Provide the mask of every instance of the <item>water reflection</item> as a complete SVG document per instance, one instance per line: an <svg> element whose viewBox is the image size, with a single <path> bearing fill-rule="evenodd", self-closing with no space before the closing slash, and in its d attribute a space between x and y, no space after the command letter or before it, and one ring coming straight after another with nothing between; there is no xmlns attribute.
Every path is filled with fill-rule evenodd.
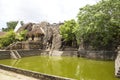
<svg viewBox="0 0 120 80"><path fill-rule="evenodd" d="M16 59L11 61L11 65L9 66L15 66L22 60L20 59Z"/></svg>
<svg viewBox="0 0 120 80"><path fill-rule="evenodd" d="M0 63L3 64L10 65L16 67L32 70L37 71L43 73L45 73L55 75L67 77L72 78L74 78L78 80L120 80L114 77L114 62L110 61L98 61L85 59L73 57L55 57L39 56L34 56L36 57L31 57L23 58L19 60L0 60Z"/></svg>

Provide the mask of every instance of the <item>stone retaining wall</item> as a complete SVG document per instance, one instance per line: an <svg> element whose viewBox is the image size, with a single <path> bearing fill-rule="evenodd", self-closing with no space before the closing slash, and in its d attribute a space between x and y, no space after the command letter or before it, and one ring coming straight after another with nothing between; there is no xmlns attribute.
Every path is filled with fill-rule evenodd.
<svg viewBox="0 0 120 80"><path fill-rule="evenodd" d="M54 51L50 51L49 54L51 56L68 56L73 57L77 57L77 51L65 51L53 50Z"/></svg>
<svg viewBox="0 0 120 80"><path fill-rule="evenodd" d="M25 57L34 56L40 56L41 55L45 56L49 56L49 51L39 50L17 50L17 51L21 57ZM61 52L63 53L59 55L59 53L57 53L62 51L57 51L58 52L55 51L54 53L60 56L73 56L77 56L77 51L63 51ZM12 58L10 54L11 53L8 49L8 51L0 51L0 59L11 59ZM56 56L54 54L51 56Z"/></svg>
<svg viewBox="0 0 120 80"><path fill-rule="evenodd" d="M78 53L78 57L83 57L92 59L105 60L115 60L117 53L114 51L91 51L83 50L79 50Z"/></svg>
<svg viewBox="0 0 120 80"><path fill-rule="evenodd" d="M81 50L77 51L62 51L63 52L59 55L62 56L75 56L88 58L93 59L108 60L114 60L116 57L117 53L113 51L92 51ZM18 52L22 58L23 57L36 56L43 55L48 56L49 55L49 51L37 50L18 50ZM11 58L10 51L0 51L0 59L10 59ZM56 53L51 55L53 56L57 54L58 56L59 53L57 52L61 52L59 51L53 53Z"/></svg>
<svg viewBox="0 0 120 80"><path fill-rule="evenodd" d="M0 59L10 59L11 58L10 53L10 51L0 51Z"/></svg>
<svg viewBox="0 0 120 80"><path fill-rule="evenodd" d="M77 57L77 52L79 51L63 51L63 54L60 56L69 56L73 57L73 56Z"/></svg>
<svg viewBox="0 0 120 80"><path fill-rule="evenodd" d="M73 80L73 79L62 77L50 75L36 72L22 69L16 68L14 68L10 66L1 65L0 63L0 68L5 70L14 72L20 74L21 74L32 77L36 78L40 80Z"/></svg>
<svg viewBox="0 0 120 80"><path fill-rule="evenodd" d="M18 54L19 53L21 57L25 57L34 56L38 56L42 54L47 54L48 52L49 51L37 50L18 50Z"/></svg>
<svg viewBox="0 0 120 80"><path fill-rule="evenodd" d="M47 55L49 52L50 51L37 50L18 50L18 52L22 58L23 57L36 56L37 56L45 54ZM12 53L8 50L9 51L0 51L0 59L11 59L11 55L9 54Z"/></svg>

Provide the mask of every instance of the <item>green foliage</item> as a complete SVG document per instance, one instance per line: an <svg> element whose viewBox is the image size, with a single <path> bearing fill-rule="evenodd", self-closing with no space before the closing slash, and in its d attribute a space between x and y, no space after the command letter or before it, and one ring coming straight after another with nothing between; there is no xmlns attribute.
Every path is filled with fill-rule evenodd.
<svg viewBox="0 0 120 80"><path fill-rule="evenodd" d="M120 44L120 15L120 1L118 0L103 0L101 1L95 5L89 6L91 5L86 5L85 7L81 8L79 12L77 18L78 16L78 22L79 26L77 26L75 30L77 39L78 40L80 41L81 39L85 42L87 42L96 49L103 47L105 50L105 48L108 49L108 47L115 46L117 46L117 44Z"/></svg>
<svg viewBox="0 0 120 80"><path fill-rule="evenodd" d="M14 30L18 22L19 21L10 21L5 24L7 24L7 28L2 28L2 31L6 32L9 31Z"/></svg>
<svg viewBox="0 0 120 80"><path fill-rule="evenodd" d="M65 21L63 25L60 26L60 33L62 36L66 41L75 40L74 28L75 28L77 24L76 23L74 19L66 21Z"/></svg>
<svg viewBox="0 0 120 80"><path fill-rule="evenodd" d="M6 32L7 34L3 36L0 36L0 48L5 47L16 41L20 41L25 40L25 38L27 31L21 31L20 33L16 33L13 31L16 26L18 22L19 21L9 21L11 22L7 22L7 28L2 28L2 31ZM24 24L22 20L21 23L22 24Z"/></svg>
<svg viewBox="0 0 120 80"><path fill-rule="evenodd" d="M15 33L12 31L10 31L5 34L7 35L1 36L0 37L0 48L3 47L7 46L15 41Z"/></svg>
<svg viewBox="0 0 120 80"><path fill-rule="evenodd" d="M19 32L21 33L16 33L12 30L8 32L3 36L0 36L0 48L5 47L13 43L14 42L18 41L22 41L26 39L25 38L27 31L26 30L24 31Z"/></svg>
<svg viewBox="0 0 120 80"><path fill-rule="evenodd" d="M20 23L23 27L24 23L23 20L22 22L21 20Z"/></svg>
<svg viewBox="0 0 120 80"><path fill-rule="evenodd" d="M21 31L21 32L16 34L16 39L20 41L26 40L25 39L25 35L26 37L27 30L23 30L25 31Z"/></svg>

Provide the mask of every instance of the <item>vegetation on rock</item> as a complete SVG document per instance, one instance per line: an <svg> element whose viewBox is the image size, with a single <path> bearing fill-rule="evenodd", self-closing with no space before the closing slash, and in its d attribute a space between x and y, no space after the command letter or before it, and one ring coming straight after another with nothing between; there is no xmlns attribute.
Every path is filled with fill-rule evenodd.
<svg viewBox="0 0 120 80"><path fill-rule="evenodd" d="M7 32L4 36L0 36L0 48L7 46L15 41L15 33L12 31Z"/></svg>
<svg viewBox="0 0 120 80"><path fill-rule="evenodd" d="M7 28L2 28L2 31L5 32L6 32L6 34L2 36L0 36L0 48L5 47L9 45L14 42L19 41L25 40L25 38L27 31L25 30L18 32L20 33L15 33L14 30L16 26L18 23L18 21L10 21L5 24L7 24ZM24 24L22 20L21 22L21 25Z"/></svg>
<svg viewBox="0 0 120 80"><path fill-rule="evenodd" d="M18 33L16 33L16 35L15 39L19 41L22 41L26 39L25 36L26 38L27 30L24 30Z"/></svg>
<svg viewBox="0 0 120 80"><path fill-rule="evenodd" d="M26 32L28 31L21 31L20 33L16 33L12 30L7 32L6 33L6 34L2 36L0 36L0 48L5 47L13 43L14 42L18 41L22 41L25 40Z"/></svg>

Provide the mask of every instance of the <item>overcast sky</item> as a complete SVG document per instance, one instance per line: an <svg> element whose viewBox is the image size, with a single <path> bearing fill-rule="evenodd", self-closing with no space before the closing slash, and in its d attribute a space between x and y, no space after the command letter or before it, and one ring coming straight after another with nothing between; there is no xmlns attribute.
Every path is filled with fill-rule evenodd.
<svg viewBox="0 0 120 80"><path fill-rule="evenodd" d="M63 22L64 20L75 19L78 12L79 12L79 8L85 6L87 4L94 4L99 1L101 0L0 0L0 30L2 27L6 27L6 22L10 21L14 21L19 20L26 22L24 23L31 22L36 22L47 21L51 23L54 23Z"/></svg>

